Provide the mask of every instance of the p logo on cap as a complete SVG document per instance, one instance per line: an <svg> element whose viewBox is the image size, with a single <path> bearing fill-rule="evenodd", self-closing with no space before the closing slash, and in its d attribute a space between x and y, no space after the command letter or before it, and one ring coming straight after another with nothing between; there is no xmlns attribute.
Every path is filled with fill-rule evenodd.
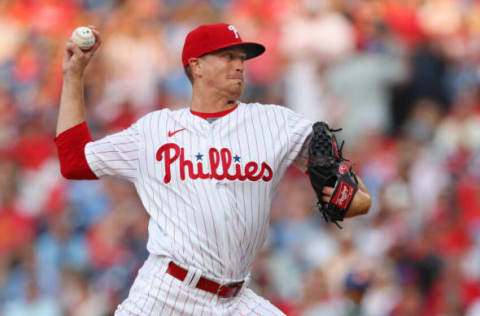
<svg viewBox="0 0 480 316"><path fill-rule="evenodd" d="M234 32L235 33L235 37L238 38L239 38L239 35L237 29L234 27L236 26L230 25L229 24L228 29Z"/></svg>
<svg viewBox="0 0 480 316"><path fill-rule="evenodd" d="M259 43L249 42L243 42L243 41L235 26L223 23L216 24L201 25L187 34L184 45L182 55L182 60L184 67L186 67L190 58L197 58L203 55L222 49L235 46L241 46L245 51L248 59L256 57L260 55L265 51L265 47Z"/></svg>

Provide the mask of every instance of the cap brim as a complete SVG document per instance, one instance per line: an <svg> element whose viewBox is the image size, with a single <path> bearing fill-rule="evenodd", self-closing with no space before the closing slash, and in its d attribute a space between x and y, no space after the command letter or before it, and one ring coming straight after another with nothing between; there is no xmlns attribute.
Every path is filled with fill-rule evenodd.
<svg viewBox="0 0 480 316"><path fill-rule="evenodd" d="M233 47L240 47L244 49L247 55L246 59L250 59L258 56L264 53L266 49L263 45L257 43L251 42L244 42L242 43L228 43L230 44L221 45L210 52L208 52L202 55L213 53L220 50Z"/></svg>
<svg viewBox="0 0 480 316"><path fill-rule="evenodd" d="M258 56L264 53L265 51L265 47L262 45L257 43L249 42L248 42L236 45L233 46L236 46L244 48L247 54L247 59L250 59Z"/></svg>

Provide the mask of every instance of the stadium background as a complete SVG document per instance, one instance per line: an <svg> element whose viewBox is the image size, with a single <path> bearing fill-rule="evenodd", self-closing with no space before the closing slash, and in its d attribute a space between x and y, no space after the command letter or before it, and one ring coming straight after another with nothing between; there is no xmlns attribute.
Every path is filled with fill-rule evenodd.
<svg viewBox="0 0 480 316"><path fill-rule="evenodd" d="M53 141L62 79L61 63L66 41L76 26L93 24L99 28L105 42L87 71L85 91L89 125L95 138L124 128L146 112L166 106L173 108L187 106L191 89L181 67L180 56L185 32L199 24L223 21L236 25L244 39L259 41L268 47L265 55L247 63L247 88L241 100L283 104L315 120L328 120L332 125L344 127L347 152L375 199L370 214L345 222L343 231L324 223L319 214L311 209L315 201L306 176L290 169L271 210L271 236L253 268L251 287L291 315L339 315L352 293L361 293L364 315L480 315L480 119L479 94L480 66L480 1L470 0L209 0L68 0L1 0L0 11L0 315L108 315L125 296L136 272L146 256L147 217L131 185L111 179L96 181L67 181L61 178Z"/></svg>

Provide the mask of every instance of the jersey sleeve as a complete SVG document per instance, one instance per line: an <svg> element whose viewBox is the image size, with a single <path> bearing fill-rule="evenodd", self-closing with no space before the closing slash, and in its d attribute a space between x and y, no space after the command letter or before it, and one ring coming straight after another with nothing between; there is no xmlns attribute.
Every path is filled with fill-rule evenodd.
<svg viewBox="0 0 480 316"><path fill-rule="evenodd" d="M57 148L61 174L64 178L74 180L87 180L98 179L89 167L85 157L84 150L86 144L92 141L89 129L85 121L64 131L57 136L54 140Z"/></svg>
<svg viewBox="0 0 480 316"><path fill-rule="evenodd" d="M298 114L288 109L286 111L287 126L288 140L288 153L287 158L289 162L294 164L298 168L302 171L305 172L307 168L308 156L308 145L312 129L313 122Z"/></svg>
<svg viewBox="0 0 480 316"><path fill-rule="evenodd" d="M138 157L140 148L140 137L138 129L138 122L128 128L120 132L105 137L96 141L88 143L85 147L85 154L87 162L90 168L97 177L101 177L107 175L117 176L125 179L129 181L134 182L137 176L137 172L139 165L139 161Z"/></svg>

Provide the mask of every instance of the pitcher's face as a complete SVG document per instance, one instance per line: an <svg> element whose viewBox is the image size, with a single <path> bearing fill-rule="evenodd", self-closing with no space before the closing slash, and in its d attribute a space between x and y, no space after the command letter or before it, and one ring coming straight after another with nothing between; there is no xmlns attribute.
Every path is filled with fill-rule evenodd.
<svg viewBox="0 0 480 316"><path fill-rule="evenodd" d="M242 93L244 85L244 65L247 55L243 49L239 47L232 47L230 48L224 49L202 56L199 60L201 66L200 70L201 80L207 85L218 91L218 93L228 97L234 100L238 99Z"/></svg>

